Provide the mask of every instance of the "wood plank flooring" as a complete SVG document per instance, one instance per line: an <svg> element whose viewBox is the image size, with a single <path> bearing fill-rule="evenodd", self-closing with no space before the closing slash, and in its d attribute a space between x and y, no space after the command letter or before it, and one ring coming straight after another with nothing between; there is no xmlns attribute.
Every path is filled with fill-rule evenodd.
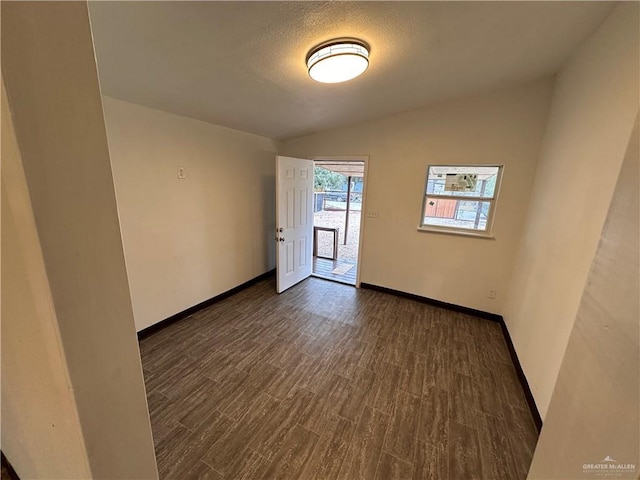
<svg viewBox="0 0 640 480"><path fill-rule="evenodd" d="M271 278L144 338L140 345L159 472L162 479L434 479L525 479L538 436L498 324L379 292L355 288L311 277L278 296Z"/></svg>

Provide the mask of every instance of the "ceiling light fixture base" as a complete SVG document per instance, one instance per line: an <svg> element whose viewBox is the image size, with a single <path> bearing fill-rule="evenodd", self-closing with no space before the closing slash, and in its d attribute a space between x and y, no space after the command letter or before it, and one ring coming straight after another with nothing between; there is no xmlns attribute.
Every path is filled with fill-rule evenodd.
<svg viewBox="0 0 640 480"><path fill-rule="evenodd" d="M311 49L306 57L306 63L310 77L318 82L327 83L337 83L350 80L362 74L368 69L370 46L365 42L355 38L345 37L324 42Z"/></svg>

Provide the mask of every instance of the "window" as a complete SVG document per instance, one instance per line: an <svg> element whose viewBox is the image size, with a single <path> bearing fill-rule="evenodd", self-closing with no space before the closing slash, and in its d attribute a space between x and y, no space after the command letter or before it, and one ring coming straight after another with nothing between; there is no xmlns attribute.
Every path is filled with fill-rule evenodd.
<svg viewBox="0 0 640 480"><path fill-rule="evenodd" d="M479 165L471 166L453 165L451 166L429 166L428 171L420 225L419 230L465 233L485 236L489 236L502 172L502 166L491 166Z"/></svg>

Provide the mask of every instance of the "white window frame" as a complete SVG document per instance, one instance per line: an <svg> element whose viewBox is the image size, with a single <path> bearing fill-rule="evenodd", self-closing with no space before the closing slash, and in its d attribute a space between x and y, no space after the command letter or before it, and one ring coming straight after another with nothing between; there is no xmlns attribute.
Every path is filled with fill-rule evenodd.
<svg viewBox="0 0 640 480"><path fill-rule="evenodd" d="M492 233L495 214L504 169L504 165L490 164L433 164L427 166L426 175L424 186L422 193L422 199L418 231L459 235L494 239ZM432 168L466 168L464 167L475 168L498 168L496 184L492 197L485 197L461 195L449 195L429 194L427 193L429 178L429 173ZM439 199L470 201L489 202L489 214L487 220L485 229L468 229L460 227L450 226L429 225L424 223L427 197Z"/></svg>

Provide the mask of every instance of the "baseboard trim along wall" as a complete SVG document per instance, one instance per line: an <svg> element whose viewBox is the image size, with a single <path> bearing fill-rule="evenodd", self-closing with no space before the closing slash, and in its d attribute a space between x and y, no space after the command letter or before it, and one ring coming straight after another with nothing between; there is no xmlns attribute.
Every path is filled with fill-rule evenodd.
<svg viewBox="0 0 640 480"><path fill-rule="evenodd" d="M513 364L524 393L531 414L535 425L539 433L542 427L542 420L538 410L527 380L516 352L506 325L502 316L500 315L453 304L417 295L367 283L361 283L361 287L379 292L386 293L414 300L423 303L470 315L499 323Z"/></svg>
<svg viewBox="0 0 640 480"><path fill-rule="evenodd" d="M4 452L0 451L0 461L3 472L2 478L5 479L5 474L9 476L7 480L20 480L20 479L16 472L6 457Z"/></svg>
<svg viewBox="0 0 640 480"><path fill-rule="evenodd" d="M541 430L543 422L536 405L534 398L523 370L516 352L506 325L503 318L501 316L500 324L504 338L506 343L519 380L523 389L528 406L539 434Z"/></svg>
<svg viewBox="0 0 640 480"><path fill-rule="evenodd" d="M364 288L401 297L410 299L435 306L462 313L497 322L501 322L503 318L499 315L471 308L457 305L409 293L367 283L361 283L361 288Z"/></svg>
<svg viewBox="0 0 640 480"><path fill-rule="evenodd" d="M173 323L189 316L198 311L223 300L253 285L258 282L275 275L275 269L273 269L227 291L215 296L175 314L150 326L145 328L137 333L139 340L143 339L156 332Z"/></svg>

